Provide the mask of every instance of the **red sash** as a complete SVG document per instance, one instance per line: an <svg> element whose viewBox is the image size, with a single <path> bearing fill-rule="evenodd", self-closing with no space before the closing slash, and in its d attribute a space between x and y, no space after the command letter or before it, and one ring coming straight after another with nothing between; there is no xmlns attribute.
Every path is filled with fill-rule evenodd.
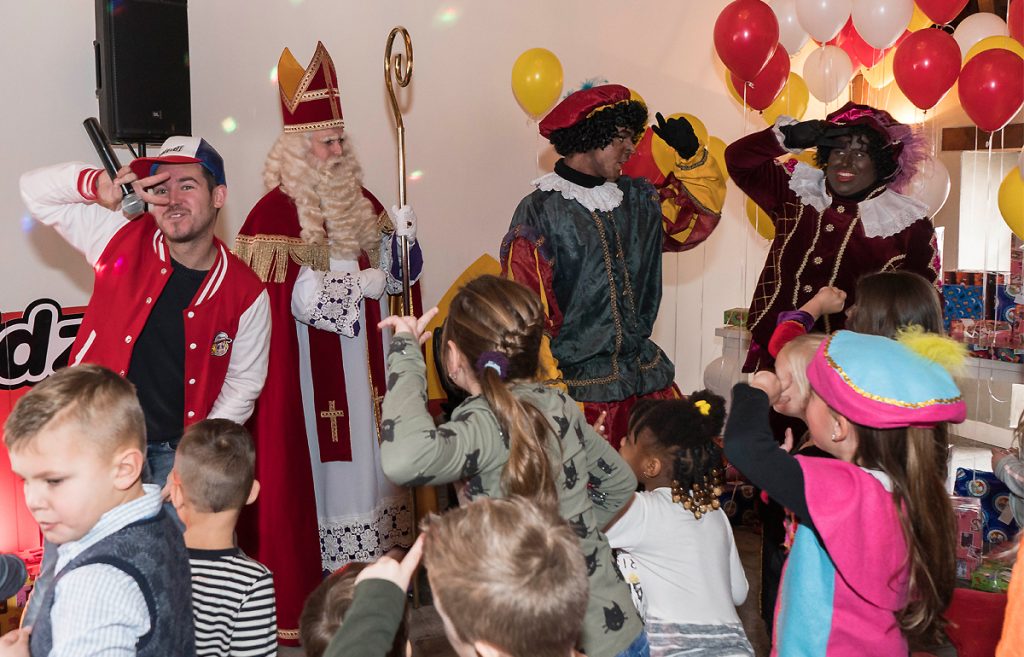
<svg viewBox="0 0 1024 657"><path fill-rule="evenodd" d="M344 367L340 340L337 334L309 327L310 366L314 397L316 428L321 462L352 461L351 433ZM372 298L363 303L363 314L358 330L365 332L368 357L369 379L365 385L370 389L376 436L380 436L381 404L386 386L382 335L377 326L381 319L380 303ZM366 254L361 254L359 260L362 270L370 267Z"/></svg>

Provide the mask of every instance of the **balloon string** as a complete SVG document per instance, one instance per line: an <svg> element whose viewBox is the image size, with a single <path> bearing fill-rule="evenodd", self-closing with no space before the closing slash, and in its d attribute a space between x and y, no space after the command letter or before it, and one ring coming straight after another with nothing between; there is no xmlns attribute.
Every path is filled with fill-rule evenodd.
<svg viewBox="0 0 1024 657"><path fill-rule="evenodd" d="M748 263L748 252L750 240L749 236L744 241L744 256L741 277L741 299L746 300L747 289ZM746 82L744 82L743 89L743 124L742 135L746 136L748 132L747 113L747 93L748 87ZM758 217L755 213L755 231L759 233L758 226Z"/></svg>

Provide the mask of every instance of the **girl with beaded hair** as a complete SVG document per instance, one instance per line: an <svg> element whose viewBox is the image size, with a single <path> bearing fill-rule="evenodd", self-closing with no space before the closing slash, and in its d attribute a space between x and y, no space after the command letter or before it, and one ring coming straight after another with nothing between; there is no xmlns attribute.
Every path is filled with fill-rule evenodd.
<svg viewBox="0 0 1024 657"><path fill-rule="evenodd" d="M644 617L653 654L667 657L673 655L754 655L735 608L746 600L748 585L728 520L719 503L725 466L719 441L725 417L725 399L704 389L679 400L639 400L632 410L620 453L639 480L641 491L635 493L628 507L606 531L609 543L620 552L618 561L634 590L634 600Z"/></svg>
<svg viewBox="0 0 1024 657"><path fill-rule="evenodd" d="M578 537L589 580L589 598L579 647L590 657L648 656L648 645L642 622L630 600L630 590L617 574L610 545L601 531L631 498L638 482L620 456L587 422L577 403L560 389L546 385L539 375L539 356L545 321L540 299L525 286L496 276L482 276L467 283L453 298L442 334L444 370L451 381L470 395L452 411L450 420L436 427L426 404L425 362L419 346L432 335L425 328L436 313L436 308L419 318L390 316L378 325L395 330L388 356L388 389L383 404L381 463L385 475L396 484L406 486L440 485L459 481L463 498L522 496L566 520Z"/></svg>

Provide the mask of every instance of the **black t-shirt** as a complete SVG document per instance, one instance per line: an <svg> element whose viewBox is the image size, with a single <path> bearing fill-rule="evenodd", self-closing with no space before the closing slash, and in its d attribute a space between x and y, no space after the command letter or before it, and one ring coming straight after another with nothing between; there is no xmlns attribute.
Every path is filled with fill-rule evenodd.
<svg viewBox="0 0 1024 657"><path fill-rule="evenodd" d="M184 421L184 374L185 344L183 312L190 304L208 272L190 269L172 259L172 272L161 294L157 299L132 352L127 377L136 387L139 400L145 416L148 441L152 443L170 442L174 445L182 437Z"/></svg>

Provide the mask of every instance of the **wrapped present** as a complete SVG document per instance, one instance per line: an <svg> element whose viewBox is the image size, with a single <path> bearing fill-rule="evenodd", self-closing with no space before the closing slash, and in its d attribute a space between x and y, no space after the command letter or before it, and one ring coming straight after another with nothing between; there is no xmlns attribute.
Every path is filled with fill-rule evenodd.
<svg viewBox="0 0 1024 657"><path fill-rule="evenodd" d="M971 588L992 593L1006 593L1009 585L1012 569L1011 565L990 560L985 558L981 565L973 571L970 579L971 583Z"/></svg>
<svg viewBox="0 0 1024 657"><path fill-rule="evenodd" d="M981 502L982 518L982 535L985 545L998 545L1011 539L1016 535L1018 528L1009 505L1010 495L1008 487L990 472L961 468L957 468L954 491L956 495L976 498Z"/></svg>
<svg viewBox="0 0 1024 657"><path fill-rule="evenodd" d="M724 311L724 325L729 326L733 326L741 328L746 328L748 319L748 308L732 308Z"/></svg>
<svg viewBox="0 0 1024 657"><path fill-rule="evenodd" d="M994 299L995 307L995 321L1007 322L1012 325L1016 322L1017 310L1016 298L1019 293L1019 288L1009 285L997 285Z"/></svg>
<svg viewBox="0 0 1024 657"><path fill-rule="evenodd" d="M948 334L950 338L969 345L978 345L985 348L994 347L1000 347L1013 349L1024 347L1024 336L1014 333L1012 326L1009 322L984 319L951 319L949 323Z"/></svg>
<svg viewBox="0 0 1024 657"><path fill-rule="evenodd" d="M1014 234L1011 237L1010 266L1010 271L1008 280L1008 284L1019 289L1024 289L1024 242Z"/></svg>
<svg viewBox="0 0 1024 657"><path fill-rule="evenodd" d="M982 532L983 516L980 499L973 497L952 496L951 500L956 520L957 535L956 548L956 575L958 579L969 580L974 570L980 565L983 546L983 536Z"/></svg>
<svg viewBox="0 0 1024 657"><path fill-rule="evenodd" d="M722 508L729 519L731 525L735 527L742 526L756 528L761 524L755 507L756 495L757 490L752 484L740 481L728 481L723 486L724 490L719 499Z"/></svg>
<svg viewBox="0 0 1024 657"><path fill-rule="evenodd" d="M943 317L948 333L952 320L959 319L983 319L986 315L986 307L984 300L982 287L965 285L944 285L942 291L944 304Z"/></svg>

